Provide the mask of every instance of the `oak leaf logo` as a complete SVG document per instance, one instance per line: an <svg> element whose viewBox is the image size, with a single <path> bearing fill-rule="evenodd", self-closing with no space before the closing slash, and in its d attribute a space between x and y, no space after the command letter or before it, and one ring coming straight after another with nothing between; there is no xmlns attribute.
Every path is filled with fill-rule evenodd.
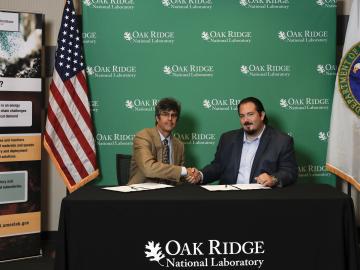
<svg viewBox="0 0 360 270"><path fill-rule="evenodd" d="M166 66L163 67L163 72L168 75L171 75L172 73L172 71L170 67L166 65Z"/></svg>
<svg viewBox="0 0 360 270"><path fill-rule="evenodd" d="M87 66L86 69L86 73L89 75L93 75L95 73L92 67L91 66Z"/></svg>
<svg viewBox="0 0 360 270"><path fill-rule="evenodd" d="M326 141L328 138L329 137L328 134L322 131L320 133L319 131L318 138L322 141Z"/></svg>
<svg viewBox="0 0 360 270"><path fill-rule="evenodd" d="M249 5L248 4L247 0L240 0L239 4L240 2L240 5L245 6Z"/></svg>
<svg viewBox="0 0 360 270"><path fill-rule="evenodd" d="M284 40L286 39L286 35L284 31L279 31L278 36L279 39Z"/></svg>
<svg viewBox="0 0 360 270"><path fill-rule="evenodd" d="M162 4L167 7L170 6L171 2L170 4L170 0L162 0Z"/></svg>
<svg viewBox="0 0 360 270"><path fill-rule="evenodd" d="M125 105L127 108L132 109L134 108L134 105L132 101L130 100L126 100Z"/></svg>
<svg viewBox="0 0 360 270"><path fill-rule="evenodd" d="M132 37L130 32L124 32L124 39L128 41L132 40Z"/></svg>
<svg viewBox="0 0 360 270"><path fill-rule="evenodd" d="M204 31L203 31L201 35L201 38L206 41L208 41L210 38L209 33Z"/></svg>
<svg viewBox="0 0 360 270"><path fill-rule="evenodd" d="M325 73L325 69L324 66L319 64L318 66L317 64L317 70L320 74L324 74Z"/></svg>
<svg viewBox="0 0 360 270"><path fill-rule="evenodd" d="M165 256L162 252L160 244L158 243L155 244L154 241L148 241L148 242L145 246L145 250L146 258L149 258L150 261L154 261L158 262L159 265L163 266L160 262L161 259L165 258Z"/></svg>
<svg viewBox="0 0 360 270"><path fill-rule="evenodd" d="M284 98L280 99L280 106L283 108L287 108L288 107L288 103L287 103L286 99L282 99Z"/></svg>
<svg viewBox="0 0 360 270"><path fill-rule="evenodd" d="M207 99L206 98L203 102L203 106L208 109L211 107L211 104L209 100Z"/></svg>
<svg viewBox="0 0 360 270"><path fill-rule="evenodd" d="M242 65L240 69L240 71L244 74L248 74L249 72L249 70L247 66L243 65Z"/></svg>

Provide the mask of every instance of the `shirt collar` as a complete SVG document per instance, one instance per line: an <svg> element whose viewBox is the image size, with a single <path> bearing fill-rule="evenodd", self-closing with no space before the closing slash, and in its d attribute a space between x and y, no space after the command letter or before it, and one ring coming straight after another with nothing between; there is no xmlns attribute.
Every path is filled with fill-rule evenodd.
<svg viewBox="0 0 360 270"><path fill-rule="evenodd" d="M247 139L245 131L244 130L243 141L245 143L249 143L254 142L261 139L261 137L266 127L266 126L265 124L262 130L258 136L253 140L251 140L251 141Z"/></svg>
<svg viewBox="0 0 360 270"><path fill-rule="evenodd" d="M166 139L167 139L169 144L170 144L171 140L171 134L167 137L163 136L163 134L158 130L157 130L160 136L161 142L162 142Z"/></svg>

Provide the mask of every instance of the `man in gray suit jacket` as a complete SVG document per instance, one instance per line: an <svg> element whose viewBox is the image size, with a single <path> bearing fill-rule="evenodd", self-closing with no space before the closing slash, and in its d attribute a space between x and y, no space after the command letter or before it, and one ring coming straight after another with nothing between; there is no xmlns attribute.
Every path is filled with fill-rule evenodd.
<svg viewBox="0 0 360 270"><path fill-rule="evenodd" d="M221 184L252 183L258 183L270 187L280 187L289 185L295 183L298 175L298 167L295 157L293 139L289 136L267 125L267 119L263 105L257 98L249 97L242 100L238 105L238 111L242 128L224 133L221 137L218 145L214 160L201 171L202 175L197 176L198 180L205 184L219 179Z"/></svg>

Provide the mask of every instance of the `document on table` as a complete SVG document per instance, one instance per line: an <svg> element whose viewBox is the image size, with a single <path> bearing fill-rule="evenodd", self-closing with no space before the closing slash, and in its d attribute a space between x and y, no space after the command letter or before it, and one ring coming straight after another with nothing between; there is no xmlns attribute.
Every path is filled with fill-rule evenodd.
<svg viewBox="0 0 360 270"><path fill-rule="evenodd" d="M173 187L174 186L164 184L152 183L147 183L135 184L124 186L106 187L102 189L104 189L113 191L124 192L133 192L140 191L153 190L167 188Z"/></svg>
<svg viewBox="0 0 360 270"><path fill-rule="evenodd" d="M235 184L231 185L202 185L201 187L210 191L221 191L240 190L244 190L263 189L270 189L270 187L267 187L260 184Z"/></svg>

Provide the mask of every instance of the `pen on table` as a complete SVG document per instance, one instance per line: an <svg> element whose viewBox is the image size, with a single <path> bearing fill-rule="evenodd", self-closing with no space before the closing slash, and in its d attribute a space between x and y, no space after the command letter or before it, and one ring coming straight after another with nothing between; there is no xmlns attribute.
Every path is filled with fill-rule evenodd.
<svg viewBox="0 0 360 270"><path fill-rule="evenodd" d="M233 187L239 190L243 190L242 189L234 185L230 185Z"/></svg>
<svg viewBox="0 0 360 270"><path fill-rule="evenodd" d="M139 186L138 187L128 186L132 189L140 191L139 190L141 191L142 190L150 190L150 189L145 187Z"/></svg>

